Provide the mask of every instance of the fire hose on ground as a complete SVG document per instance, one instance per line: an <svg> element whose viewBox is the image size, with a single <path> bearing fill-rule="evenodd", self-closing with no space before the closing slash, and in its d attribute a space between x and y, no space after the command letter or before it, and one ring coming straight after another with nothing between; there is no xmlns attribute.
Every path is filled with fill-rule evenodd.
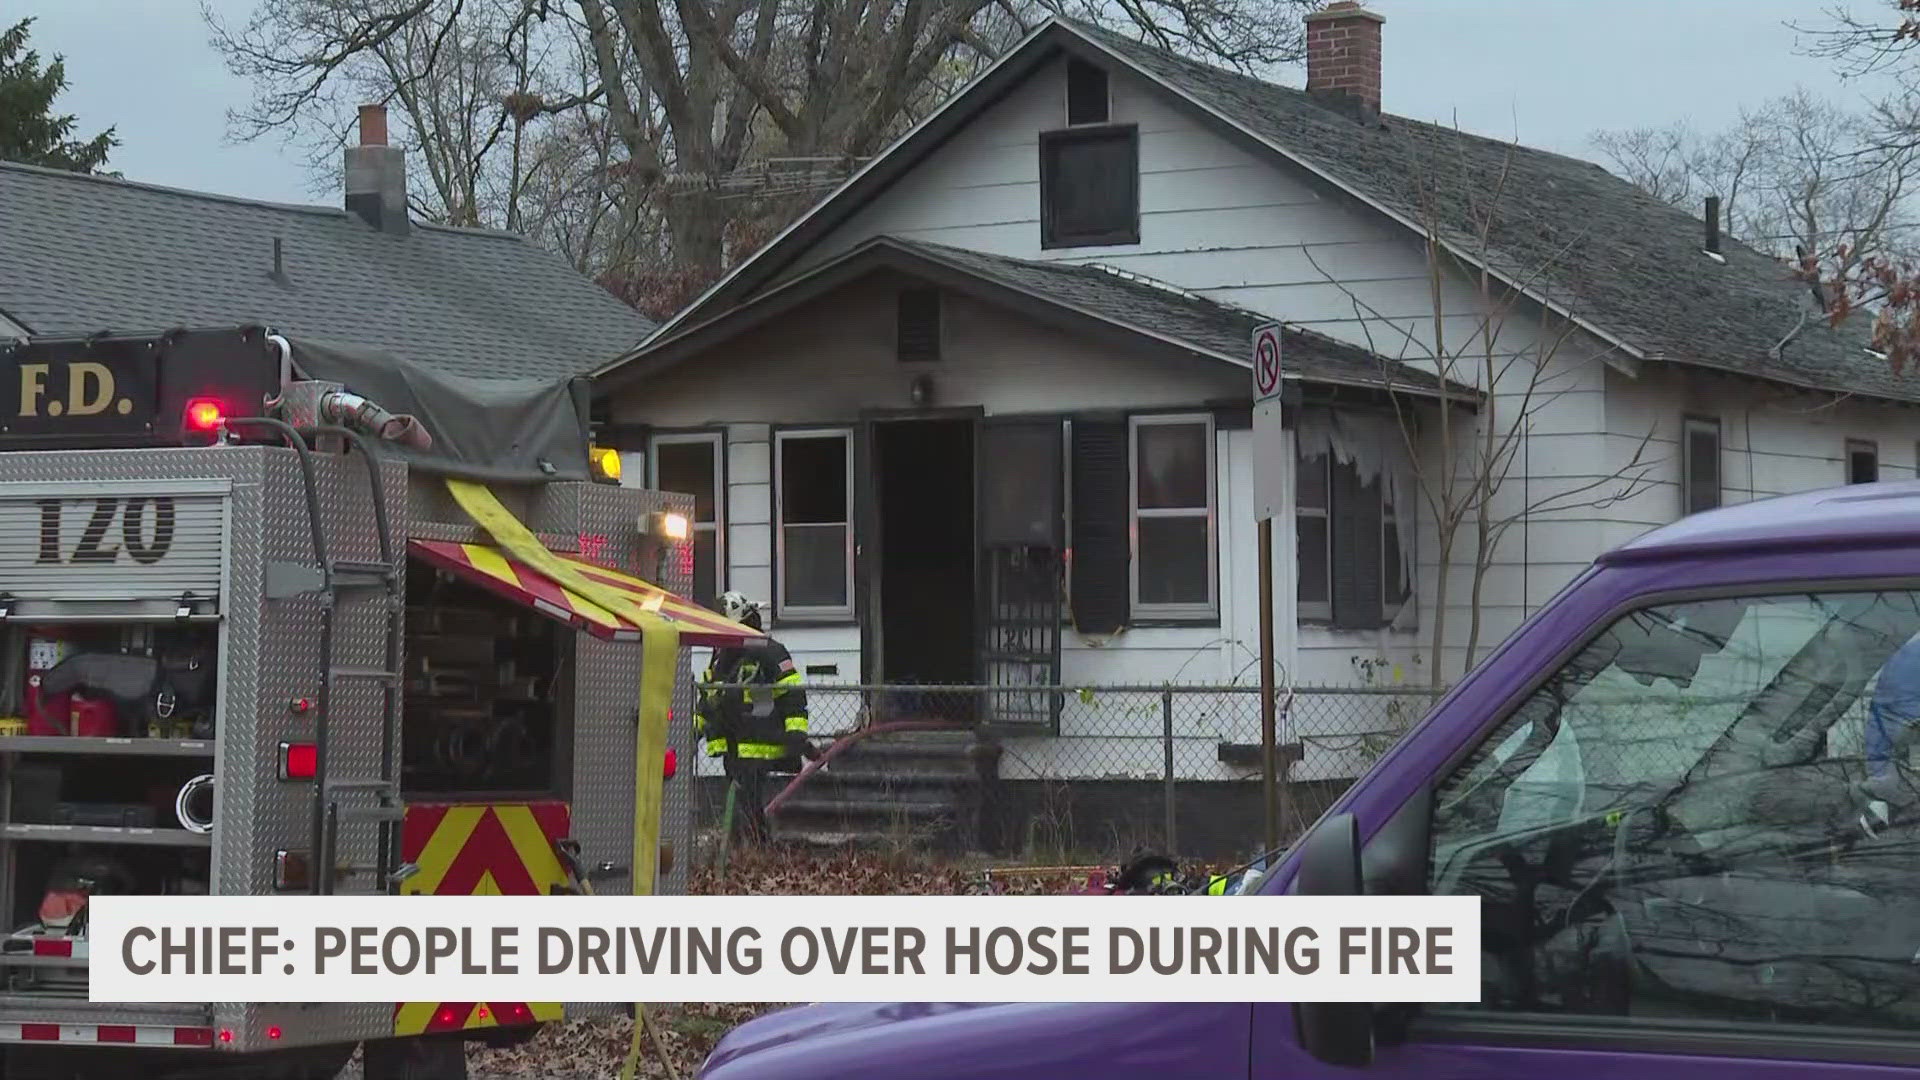
<svg viewBox="0 0 1920 1080"><path fill-rule="evenodd" d="M949 722L916 720L912 721L890 721L863 726L836 738L827 749L806 763L794 777L765 807L765 813L771 816L816 772L849 747L868 737L897 731L918 730L963 730L968 726Z"/></svg>

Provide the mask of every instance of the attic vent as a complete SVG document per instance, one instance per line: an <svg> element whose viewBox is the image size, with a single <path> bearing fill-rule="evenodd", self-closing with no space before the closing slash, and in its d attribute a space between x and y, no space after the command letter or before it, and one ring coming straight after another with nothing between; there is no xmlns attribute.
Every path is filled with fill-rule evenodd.
<svg viewBox="0 0 1920 1080"><path fill-rule="evenodd" d="M1110 115L1108 75L1104 69L1077 58L1069 58L1067 66L1067 125L1102 124L1109 122Z"/></svg>
<svg viewBox="0 0 1920 1080"><path fill-rule="evenodd" d="M897 360L906 362L939 360L941 350L940 293L933 288L907 288L897 294L896 338Z"/></svg>

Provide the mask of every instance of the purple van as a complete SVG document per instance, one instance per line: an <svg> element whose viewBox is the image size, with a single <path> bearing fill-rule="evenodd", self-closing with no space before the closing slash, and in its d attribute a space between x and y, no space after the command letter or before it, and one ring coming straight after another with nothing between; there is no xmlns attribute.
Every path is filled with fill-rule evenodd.
<svg viewBox="0 0 1920 1080"><path fill-rule="evenodd" d="M1737 1080L1920 1077L1920 754L1920 481L1807 492L1706 512L1651 532L1602 557L1492 652L1324 815L1263 883L1262 892L1480 895L1483 901L1483 992L1479 1004L1416 1006L1220 1004L827 1004L784 1010L741 1025L719 1044L699 1074L704 1080L902 1077L923 1080L1164 1080L1187 1077L1306 1080L1314 1078Z"/></svg>

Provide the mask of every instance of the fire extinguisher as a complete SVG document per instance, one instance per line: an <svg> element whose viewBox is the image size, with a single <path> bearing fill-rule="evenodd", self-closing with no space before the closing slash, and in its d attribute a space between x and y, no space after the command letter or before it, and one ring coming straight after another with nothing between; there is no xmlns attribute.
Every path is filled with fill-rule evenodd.
<svg viewBox="0 0 1920 1080"><path fill-rule="evenodd" d="M28 660L25 693L27 732L31 735L62 735L68 733L72 706L70 694L53 695L44 701L41 692L42 676L74 652L72 642L47 629L36 629L28 641Z"/></svg>

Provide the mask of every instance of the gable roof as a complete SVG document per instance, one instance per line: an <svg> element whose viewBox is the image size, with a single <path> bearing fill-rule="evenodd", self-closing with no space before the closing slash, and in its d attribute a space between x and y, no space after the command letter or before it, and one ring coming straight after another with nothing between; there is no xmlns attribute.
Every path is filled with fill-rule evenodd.
<svg viewBox="0 0 1920 1080"><path fill-rule="evenodd" d="M1269 320L1260 314L1097 266L1022 260L882 234L712 319L647 342L634 362L603 378L603 390L653 375L850 281L882 269L908 274L989 303L1016 310L1042 323L1079 332L1106 333L1134 344L1168 348L1199 358L1247 368L1253 330ZM1419 396L1440 397L1442 383L1432 374L1314 332L1284 326L1282 333L1283 379L1307 383L1395 391ZM1469 407L1480 395L1470 388L1450 382L1446 397Z"/></svg>
<svg viewBox="0 0 1920 1080"><path fill-rule="evenodd" d="M1509 285L1568 316L1627 357L1707 367L1816 390L1920 402L1920 382L1902 379L1864 349L1869 336L1860 318L1830 330L1805 283L1778 261L1729 238L1722 240L1723 264L1702 254L1704 223L1593 163L1390 115L1363 124L1304 93L1196 62L1080 22L1056 17L1044 24L985 73L660 329L666 334L766 285L804 251L1038 68L1063 52L1122 66L1153 82L1234 141L1301 167L1335 189L1416 231L1421 231L1417 177L1432 176L1440 240L1471 265L1481 263ZM1500 191L1494 226L1482 251L1474 222L1487 208L1469 203Z"/></svg>
<svg viewBox="0 0 1920 1080"><path fill-rule="evenodd" d="M579 374L630 348L652 330L654 324L573 269L565 260L512 233L414 224L406 236L382 234L345 209L265 203L0 162L0 314L35 334L161 330L176 326L260 322L280 331L373 348L469 376L554 378ZM276 240L280 244L284 276L273 275Z"/></svg>

